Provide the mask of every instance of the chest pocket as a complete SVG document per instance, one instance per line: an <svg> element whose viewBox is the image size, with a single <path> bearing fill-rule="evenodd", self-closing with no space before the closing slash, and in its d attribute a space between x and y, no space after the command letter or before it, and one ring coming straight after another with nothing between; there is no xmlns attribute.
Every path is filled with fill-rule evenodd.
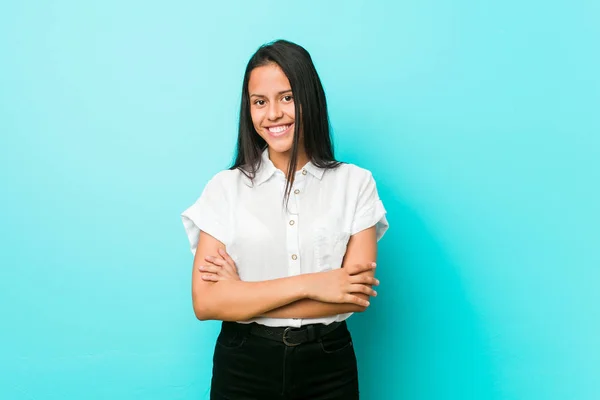
<svg viewBox="0 0 600 400"><path fill-rule="evenodd" d="M345 254L350 236L349 231L345 230L341 223L340 219L336 217L327 216L315 221L314 228L314 234L313 239L315 263L317 272L340 268Z"/></svg>

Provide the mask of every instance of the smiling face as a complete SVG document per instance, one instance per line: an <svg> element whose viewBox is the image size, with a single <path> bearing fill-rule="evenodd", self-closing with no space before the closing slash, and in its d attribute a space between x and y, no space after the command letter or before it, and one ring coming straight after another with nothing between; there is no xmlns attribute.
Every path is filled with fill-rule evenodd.
<svg viewBox="0 0 600 400"><path fill-rule="evenodd" d="M293 144L295 117L295 109L293 96L288 78L277 64L272 63L254 69L251 73L248 84L248 90L250 98L250 112L253 125L257 133L265 140L269 147L269 153L272 160L276 158L289 160ZM299 142L299 149L303 148L302 142Z"/></svg>

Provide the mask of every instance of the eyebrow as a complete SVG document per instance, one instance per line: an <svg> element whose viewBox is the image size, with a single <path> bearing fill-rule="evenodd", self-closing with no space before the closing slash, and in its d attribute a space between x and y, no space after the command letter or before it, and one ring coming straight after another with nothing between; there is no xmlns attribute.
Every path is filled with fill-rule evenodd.
<svg viewBox="0 0 600 400"><path fill-rule="evenodd" d="M288 92L292 92L292 90L290 89L282 91L281 91L277 93L277 95L281 95ZM250 97L266 97L265 95L259 94L251 94Z"/></svg>

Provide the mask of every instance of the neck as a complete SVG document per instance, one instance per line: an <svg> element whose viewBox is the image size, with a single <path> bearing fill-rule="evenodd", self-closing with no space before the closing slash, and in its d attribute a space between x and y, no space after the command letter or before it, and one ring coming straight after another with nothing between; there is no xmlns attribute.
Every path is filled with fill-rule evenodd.
<svg viewBox="0 0 600 400"><path fill-rule="evenodd" d="M283 172L287 175L288 170L291 157L291 150L283 153L276 152L269 149L269 157L271 161L275 167ZM300 170L309 161L304 150L300 151L299 149L297 160L296 171Z"/></svg>

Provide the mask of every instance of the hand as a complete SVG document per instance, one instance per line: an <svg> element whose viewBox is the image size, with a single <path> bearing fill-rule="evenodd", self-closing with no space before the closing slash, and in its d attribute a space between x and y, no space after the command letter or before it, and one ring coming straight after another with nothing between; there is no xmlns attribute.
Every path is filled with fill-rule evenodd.
<svg viewBox="0 0 600 400"><path fill-rule="evenodd" d="M337 269L330 271L311 274L308 297L315 300L332 303L351 303L366 307L370 305L369 301L363 299L352 293L363 293L369 296L376 296L377 292L370 287L379 285L379 281L376 278L364 273L372 270L376 267L376 263L368 263L364 265L356 265Z"/></svg>
<svg viewBox="0 0 600 400"><path fill-rule="evenodd" d="M202 273L201 278L205 281L217 282L223 280L240 280L235 262L233 260L223 249L219 249L219 253L221 257L206 256L205 259L210 265L203 265L199 267L199 271Z"/></svg>

